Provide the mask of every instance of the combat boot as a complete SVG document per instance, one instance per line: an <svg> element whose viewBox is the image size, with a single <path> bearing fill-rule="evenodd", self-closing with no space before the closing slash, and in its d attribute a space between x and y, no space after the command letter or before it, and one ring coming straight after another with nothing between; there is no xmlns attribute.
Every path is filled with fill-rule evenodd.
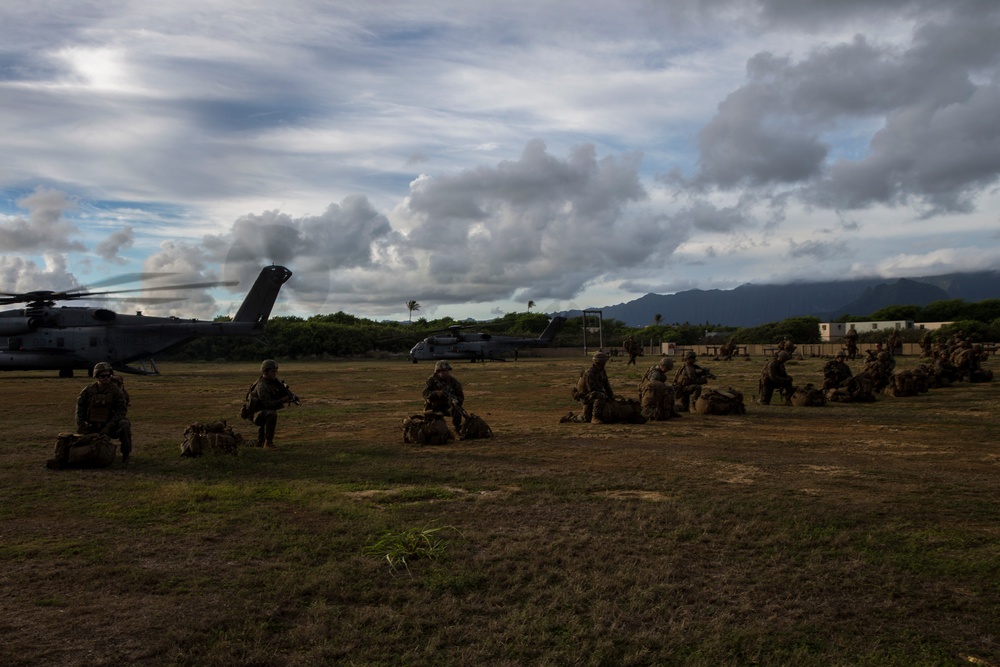
<svg viewBox="0 0 1000 667"><path fill-rule="evenodd" d="M598 399L600 400L595 400L593 404L590 422L592 424L603 424L605 423L600 417L605 401Z"/></svg>
<svg viewBox="0 0 1000 667"><path fill-rule="evenodd" d="M263 445L263 449L266 450L278 450L279 448L275 445L274 445L273 441L265 441Z"/></svg>

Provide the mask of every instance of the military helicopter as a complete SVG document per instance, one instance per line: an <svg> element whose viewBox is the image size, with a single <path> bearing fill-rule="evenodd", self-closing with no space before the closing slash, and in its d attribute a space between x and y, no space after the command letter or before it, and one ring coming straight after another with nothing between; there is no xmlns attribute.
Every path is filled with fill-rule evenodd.
<svg viewBox="0 0 1000 667"><path fill-rule="evenodd" d="M467 359L471 361L504 360L503 355L524 348L545 346L551 343L566 321L566 317L558 316L551 319L547 327L538 338L497 335L486 333L464 333L460 325L450 326L446 333L429 337L415 344L409 354L413 363L423 360L448 360Z"/></svg>
<svg viewBox="0 0 1000 667"><path fill-rule="evenodd" d="M0 370L57 370L60 377L72 377L74 369L91 370L96 362L108 362L118 371L143 375L159 375L153 356L200 337L262 335L281 286L293 275L288 268L273 265L263 268L231 322L216 322L177 318L119 314L108 309L77 306L55 306L56 302L83 299L105 299L123 293L212 287L236 283L204 283L97 292L83 290L55 291L36 291L20 294L0 293L0 305L24 303L24 308L0 312Z"/></svg>

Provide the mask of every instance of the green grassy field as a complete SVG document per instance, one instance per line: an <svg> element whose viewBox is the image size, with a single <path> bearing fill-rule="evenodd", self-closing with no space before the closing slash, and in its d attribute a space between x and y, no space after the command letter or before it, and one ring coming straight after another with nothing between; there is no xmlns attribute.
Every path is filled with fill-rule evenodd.
<svg viewBox="0 0 1000 667"><path fill-rule="evenodd" d="M0 505L0 665L1000 665L1000 391L996 384L962 385L913 397L809 409L751 404L763 358L709 363L720 381L747 393L746 416L700 416L640 425L559 424L567 410L578 410L568 391L588 361L582 358L454 365L466 389L466 409L487 419L497 437L436 447L403 445L400 421L422 409L421 389L432 365L372 360L282 364L280 374L304 400L281 413L275 452L246 447L238 456L179 457L184 428L194 422L228 418L238 431L253 437L256 429L237 418L244 391L257 376L256 364L162 364L160 378L127 377L136 447L128 469L50 471L43 466L58 432L72 430L75 398L87 379L59 379L43 373L1 374L4 410L0 478L6 502ZM634 397L640 373L656 360L645 358L638 368L614 359L608 372L618 393ZM796 384L821 381L821 359L789 363Z"/></svg>

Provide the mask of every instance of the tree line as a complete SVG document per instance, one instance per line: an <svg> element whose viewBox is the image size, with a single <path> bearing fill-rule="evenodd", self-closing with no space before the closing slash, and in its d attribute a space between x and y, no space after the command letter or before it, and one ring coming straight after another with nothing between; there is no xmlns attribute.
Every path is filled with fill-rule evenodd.
<svg viewBox="0 0 1000 667"><path fill-rule="evenodd" d="M215 337L194 340L162 357L180 361L253 361L265 356L286 359L310 359L405 355L415 343L429 336L449 331L449 327L462 327L466 331L536 338L548 327L550 316L540 313L510 313L489 322L465 322L448 317L430 320L423 318L411 322L377 321L358 317L342 312L308 317L284 316L270 318L264 337ZM630 327L617 319L603 319L599 338L597 332L584 330L584 325L593 326L595 322L578 317L568 319L553 343L557 347L574 347L596 349L600 340L606 349L618 347L630 336L642 344L669 342L687 345L732 338L737 344L772 344L786 337L799 344L820 343L819 317L796 317L752 327L728 327L720 324L662 323L662 316L656 315L652 324L642 327ZM1000 298L971 303L956 299L931 303L926 306L891 306L864 316L845 315L836 321L885 321L954 322L936 332L934 336L949 336L959 330L976 341L1000 341ZM900 331L903 342L916 342L924 332L915 328ZM861 342L873 342L885 336L885 332L862 334ZM228 321L226 316L215 321Z"/></svg>

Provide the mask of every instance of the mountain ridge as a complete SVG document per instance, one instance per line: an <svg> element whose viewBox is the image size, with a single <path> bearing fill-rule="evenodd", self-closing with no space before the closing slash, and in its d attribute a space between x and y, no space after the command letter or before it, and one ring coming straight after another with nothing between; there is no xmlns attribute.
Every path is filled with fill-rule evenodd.
<svg viewBox="0 0 1000 667"><path fill-rule="evenodd" d="M653 324L655 315L661 315L663 324L681 323L749 327L801 316L813 316L827 322L848 313L862 317L891 305L913 305L924 306L935 301L957 299L973 302L1000 297L1000 272L993 270L908 278L865 278L835 281L799 282L782 285L758 285L746 283L731 290L688 290L668 295L649 293L632 301L593 309L602 311L602 317L620 320L632 328ZM556 314L577 318L582 310L568 310Z"/></svg>

